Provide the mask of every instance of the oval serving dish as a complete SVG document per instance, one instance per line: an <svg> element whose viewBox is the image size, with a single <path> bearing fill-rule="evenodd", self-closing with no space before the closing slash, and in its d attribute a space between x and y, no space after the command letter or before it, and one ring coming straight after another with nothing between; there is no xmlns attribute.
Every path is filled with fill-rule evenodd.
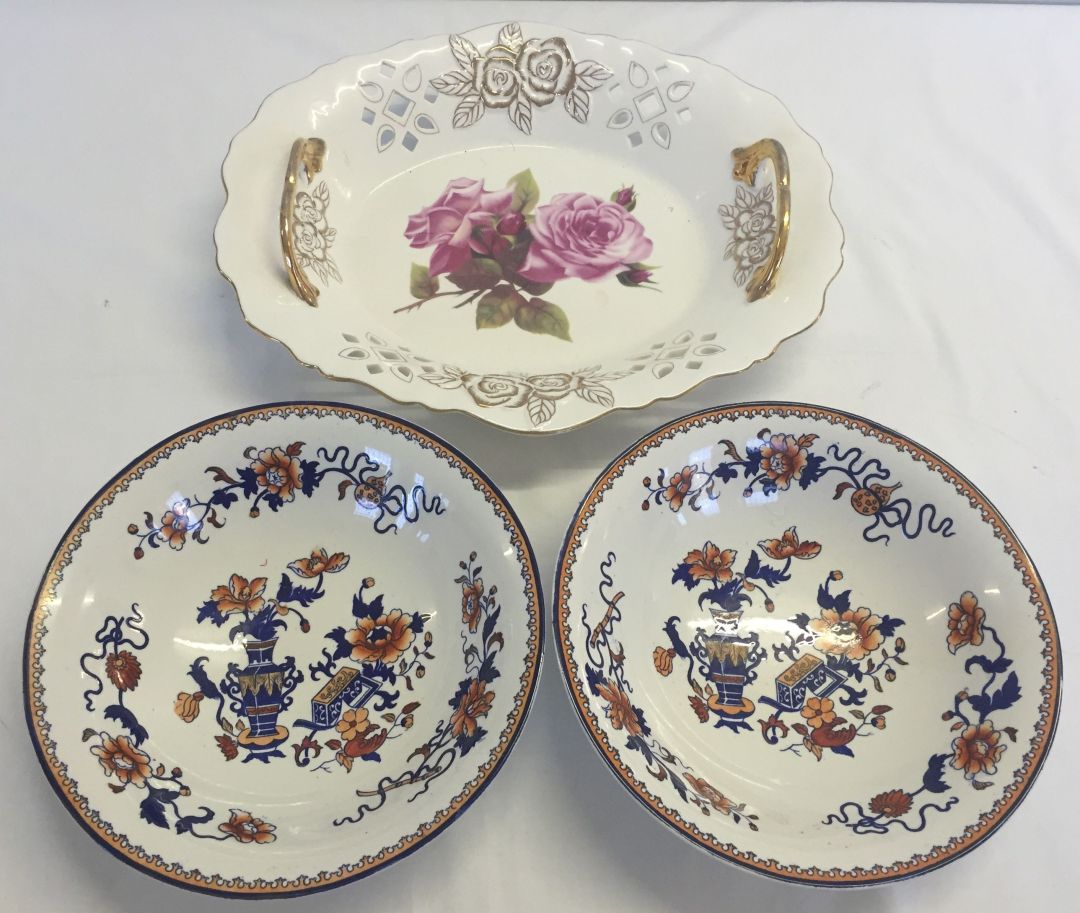
<svg viewBox="0 0 1080 913"><path fill-rule="evenodd" d="M45 774L75 819L112 854L165 882L216 894L257 897L305 894L360 878L409 853L442 831L491 781L517 737L533 693L542 646L542 602L534 558L520 523L495 486L463 454L411 424L380 413L333 404L268 405L220 416L181 432L142 455L105 485L73 522L49 563L30 618L26 646L25 694L28 725Z"/></svg>
<svg viewBox="0 0 1080 913"><path fill-rule="evenodd" d="M531 23L505 23L455 35L412 41L328 65L271 95L232 143L222 171L228 197L215 231L219 268L234 286L248 323L330 377L363 382L396 400L461 411L516 431L553 431L578 426L615 408L633 408L685 392L707 378L742 371L815 322L823 307L825 290L841 266L842 229L830 206L831 172L816 141L799 127L779 100L715 65L634 42Z"/></svg>
<svg viewBox="0 0 1080 913"><path fill-rule="evenodd" d="M903 878L938 868L977 846L999 827L1024 797L1045 759L1056 726L1060 686L1060 647L1051 606L1036 570L1012 531L985 496L946 462L903 436L846 413L796 404L748 404L697 413L657 429L616 459L588 491L568 531L556 574L555 620L561 665L580 718L603 758L638 800L700 847L759 872L792 881L825 886L863 885Z"/></svg>

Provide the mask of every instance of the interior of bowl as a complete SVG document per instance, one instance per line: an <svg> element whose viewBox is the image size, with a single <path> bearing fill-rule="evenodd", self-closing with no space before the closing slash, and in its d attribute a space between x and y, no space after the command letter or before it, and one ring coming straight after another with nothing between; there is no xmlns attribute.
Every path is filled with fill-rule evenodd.
<svg viewBox="0 0 1080 913"><path fill-rule="evenodd" d="M262 408L212 421L159 446L106 487L64 540L47 574L31 624L27 694L33 733L49 775L80 822L120 856L149 872L197 889L243 894L303 892L367 874L434 835L476 796L510 749L531 695L539 656L540 598L528 543L508 507L486 479L440 443L396 420L343 407L298 405Z"/></svg>
<svg viewBox="0 0 1080 913"><path fill-rule="evenodd" d="M222 171L229 197L216 231L220 267L235 285L248 321L327 374L370 382L396 398L477 411L490 420L525 430L566 428L612 406L636 406L683 391L708 376L742 370L815 321L840 260L841 230L828 202L832 176L816 141L799 128L778 100L716 66L644 45L540 25L514 23L403 44L327 66L267 98L254 121L235 138ZM317 308L303 303L286 282L278 228L284 174L294 140L311 136L326 142L321 172L299 176L291 211L296 260L318 292ZM790 234L781 225L779 170L765 160L740 183L733 175L732 151L766 138L780 142L790 167ZM787 243L773 292L752 303L746 293L782 234ZM487 84L489 77L518 87L512 100ZM535 86L535 69L555 76L551 93Z"/></svg>
<svg viewBox="0 0 1080 913"><path fill-rule="evenodd" d="M1049 602L1027 557L991 504L962 477L914 443L856 418L810 407L764 405L722 409L681 420L651 435L613 464L586 498L568 534L557 581L557 625L564 670L584 723L613 769L648 806L705 848L769 874L820 884L859 884L917 874L971 850L1003 821L1031 784L1048 746L1056 718L1059 648Z"/></svg>

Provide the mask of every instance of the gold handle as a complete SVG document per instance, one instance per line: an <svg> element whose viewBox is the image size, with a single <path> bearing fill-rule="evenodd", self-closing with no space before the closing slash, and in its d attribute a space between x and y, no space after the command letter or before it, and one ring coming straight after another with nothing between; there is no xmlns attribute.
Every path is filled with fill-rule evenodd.
<svg viewBox="0 0 1080 913"><path fill-rule="evenodd" d="M293 214L298 176L302 164L309 184L322 169L326 153L326 142L319 138L312 137L307 139L299 138L293 144L285 177L279 217L279 230L283 256L290 284L295 293L310 306L317 307L319 291L306 277L295 256L293 234Z"/></svg>
<svg viewBox="0 0 1080 913"><path fill-rule="evenodd" d="M790 176L787 156L783 146L775 139L763 139L747 147L734 149L731 154L734 161L733 178L752 187L760 164L766 159L771 162L774 170L777 230L770 255L764 263L754 272L747 286L747 300L753 302L771 293L775 286L776 279L787 245L790 220Z"/></svg>

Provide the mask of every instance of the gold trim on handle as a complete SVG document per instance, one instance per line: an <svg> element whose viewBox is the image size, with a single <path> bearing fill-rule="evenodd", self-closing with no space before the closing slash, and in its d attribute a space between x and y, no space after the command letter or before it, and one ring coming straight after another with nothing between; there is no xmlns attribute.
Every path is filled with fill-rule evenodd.
<svg viewBox="0 0 1080 913"><path fill-rule="evenodd" d="M790 221L790 175L787 155L782 145L777 140L765 138L747 147L736 148L732 151L734 179L753 187L757 171L763 160L769 160L773 165L775 185L777 231L769 257L752 275L747 285L747 300L753 302L771 293L775 286L776 279L787 245Z"/></svg>
<svg viewBox="0 0 1080 913"><path fill-rule="evenodd" d="M279 230L283 257L290 284L295 293L310 306L317 307L319 291L307 278L295 257L293 235L293 214L298 176L302 165L309 184L322 169L326 154L326 142L319 138L297 138L292 147L284 182L279 219Z"/></svg>

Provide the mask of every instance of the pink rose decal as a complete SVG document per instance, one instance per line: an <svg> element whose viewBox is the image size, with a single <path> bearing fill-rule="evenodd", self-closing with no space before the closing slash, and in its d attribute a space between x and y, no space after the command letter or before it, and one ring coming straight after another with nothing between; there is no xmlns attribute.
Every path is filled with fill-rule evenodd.
<svg viewBox="0 0 1080 913"><path fill-rule="evenodd" d="M409 289L415 301L397 309L396 313L414 311L437 297L456 296L463 298L455 307L475 303L476 329L498 328L513 322L519 329L570 341L569 318L560 306L545 297L556 283L573 278L595 283L613 276L626 288L655 288L654 267L644 263L654 249L641 222L630 213L639 203L633 187L621 187L606 200L583 192L561 193L539 206L540 190L529 169L512 177L504 190L487 190L483 181L460 177L450 182L435 202L409 217L404 235L414 249L434 247L428 265L412 264ZM454 288L440 291L440 277L444 277Z"/></svg>
<svg viewBox="0 0 1080 913"><path fill-rule="evenodd" d="M513 194L512 188L487 192L482 181L459 178L451 181L435 202L409 217L405 235L413 248L424 248L435 245L428 268L431 277L453 272L467 263L477 242L474 236L474 229L492 228L502 215L509 213Z"/></svg>
<svg viewBox="0 0 1080 913"><path fill-rule="evenodd" d="M627 209L615 202L605 201L586 193L562 193L554 196L550 203L538 207L531 230L533 240L520 273L525 278L539 282L555 282L568 278L598 281L621 269L646 260L652 253L653 243L645 235L643 226Z"/></svg>

